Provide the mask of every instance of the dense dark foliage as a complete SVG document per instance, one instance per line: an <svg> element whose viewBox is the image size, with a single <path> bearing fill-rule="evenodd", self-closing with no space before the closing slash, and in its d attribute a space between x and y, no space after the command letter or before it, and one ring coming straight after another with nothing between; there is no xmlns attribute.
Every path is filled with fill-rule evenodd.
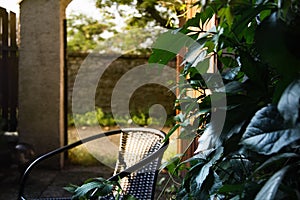
<svg viewBox="0 0 300 200"><path fill-rule="evenodd" d="M300 36L300 2L291 0L282 1L272 0L216 0L196 2L194 6L198 6L201 11L193 18L187 21L182 28L168 31L158 39L149 62L164 64L176 56L180 49L186 48L181 76L184 81L180 82L178 102L182 111L177 117L178 124L170 133L177 127L181 127L180 137L195 137L200 135L198 153L188 160L180 163L178 159L174 159L163 165L175 174L185 162L191 164L177 192L177 199L255 199L259 200L282 199L300 199L300 153L299 149L300 141L300 50L299 46ZM205 73L208 60L212 55L215 59L222 79L222 84L216 80L215 74ZM226 118L223 127L220 131L210 117L217 112L226 113ZM203 25L213 17L216 19L216 25L209 30L205 30ZM221 101L226 96L226 106L220 107L211 105L213 101ZM196 90L199 95L191 97L185 95L187 90ZM210 88L211 94L206 92Z"/></svg>

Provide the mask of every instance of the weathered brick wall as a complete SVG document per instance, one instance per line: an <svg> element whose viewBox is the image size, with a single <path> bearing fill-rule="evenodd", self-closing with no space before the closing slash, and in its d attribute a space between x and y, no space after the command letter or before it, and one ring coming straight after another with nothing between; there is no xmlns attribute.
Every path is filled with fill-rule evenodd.
<svg viewBox="0 0 300 200"><path fill-rule="evenodd" d="M107 113L111 112L111 97L117 83L124 75L135 67L143 65L147 63L148 57L135 55L121 56L111 62L112 58L112 55L94 54L88 57L88 62L97 69L101 65L106 69L98 82L98 84L95 96L95 104ZM166 87L160 84L154 84L147 84L137 88L130 97L129 109L132 113L137 112L147 112L150 106L154 104L158 104L163 105L169 115L174 114L174 106L175 94L167 88L173 87L171 86ZM83 62L89 55L76 53L77 54L69 54L67 58L68 78L68 108L70 114L71 112L73 86L79 69ZM88 83L81 85L80 91L84 91L88 89L89 85ZM175 68L175 62L171 62L168 66ZM123 103L121 91L120 96L117 100ZM84 111L85 106L83 102L80 106ZM173 86L175 82L175 77L173 77L170 83L173 81ZM111 63L106 67L107 63ZM84 94L82 94L82 98L84 98ZM162 74L158 75L162 77ZM119 102L115 103L119 105ZM95 69L95 74L97 70Z"/></svg>

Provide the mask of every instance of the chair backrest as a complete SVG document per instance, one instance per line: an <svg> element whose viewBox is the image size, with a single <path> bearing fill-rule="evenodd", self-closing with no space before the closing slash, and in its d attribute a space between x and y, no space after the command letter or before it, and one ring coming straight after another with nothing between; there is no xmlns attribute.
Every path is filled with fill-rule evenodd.
<svg viewBox="0 0 300 200"><path fill-rule="evenodd" d="M21 176L20 187L19 189L18 200L24 200L28 199L24 195L24 191L28 177L33 169L37 164L58 154L66 151L82 144L101 138L118 134L121 134L120 141L118 161L117 161L114 174L109 180L117 181L121 179L121 183L120 184L124 193L132 195L138 199L154 199L155 186L158 173L158 168L164 153L170 141L166 138L166 134L162 131L151 128L126 128L121 130L114 130L94 135L44 154L32 161ZM115 199L108 196L106 199ZM72 199L70 198L60 198L63 199ZM56 197L52 199L61 199ZM45 199L51 199L50 197Z"/></svg>
<svg viewBox="0 0 300 200"><path fill-rule="evenodd" d="M118 162L117 160L114 175L142 161L143 159L156 152L162 147L163 142L165 138L165 134L161 131L155 129L145 128L139 128L135 129L126 129L122 130L120 141ZM120 184L123 190L126 194L130 194L139 199L154 199L154 194L159 165L160 165L163 154L162 152L160 155L151 160L142 167L136 171L132 172L128 175L120 180Z"/></svg>

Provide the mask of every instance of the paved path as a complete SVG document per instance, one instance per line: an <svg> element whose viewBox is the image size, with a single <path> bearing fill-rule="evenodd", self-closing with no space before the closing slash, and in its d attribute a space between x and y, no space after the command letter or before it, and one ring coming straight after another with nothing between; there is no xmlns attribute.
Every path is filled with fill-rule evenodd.
<svg viewBox="0 0 300 200"><path fill-rule="evenodd" d="M110 177L114 170L104 165L99 164L99 166L68 166L61 170L38 169L34 169L28 181L28 186L25 192L28 197L59 197L69 196L71 195L62 188L70 183L75 184L80 184L88 178L100 176L106 178ZM17 196L19 185L19 181L20 173L16 169L10 168L12 169L6 169L1 171L0 190L0 200L17 200Z"/></svg>
<svg viewBox="0 0 300 200"><path fill-rule="evenodd" d="M70 165L61 170L57 170L41 169L37 168L32 172L31 177L28 181L28 186L24 194L28 194L27 197L35 198L38 197L68 197L71 195L62 188L66 186L70 183L75 184L81 184L85 180L92 177L101 177L108 178L113 174L113 169L103 164L99 164L98 166L90 166ZM0 200L17 200L18 191L20 174L17 169L11 168L6 169L1 169L0 174ZM155 199L157 199L161 191L161 186L157 186L156 189ZM167 174L161 172L158 177L158 183L162 177L167 178ZM163 195L160 199L163 200L170 199Z"/></svg>

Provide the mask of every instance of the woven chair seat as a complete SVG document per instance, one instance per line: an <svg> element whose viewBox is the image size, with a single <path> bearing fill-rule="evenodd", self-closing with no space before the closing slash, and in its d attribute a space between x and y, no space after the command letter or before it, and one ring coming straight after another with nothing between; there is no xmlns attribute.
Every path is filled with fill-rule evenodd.
<svg viewBox="0 0 300 200"><path fill-rule="evenodd" d="M169 142L164 132L151 128L125 128L127 129L109 131L92 136L54 150L39 157L34 160L31 163L24 172L21 177L18 200L30 200L24 196L25 191L26 182L33 168L40 162L60 153L64 152L85 143L108 136L120 134L119 153L114 172L112 177L107 180L117 181L120 180L121 187L124 194L129 194L138 199L152 200L154 197L155 188L159 165L160 165L163 154L167 147ZM51 198L38 198L41 200L70 200L72 197L63 197L59 198L55 197ZM104 197L98 199L114 199L113 194Z"/></svg>

